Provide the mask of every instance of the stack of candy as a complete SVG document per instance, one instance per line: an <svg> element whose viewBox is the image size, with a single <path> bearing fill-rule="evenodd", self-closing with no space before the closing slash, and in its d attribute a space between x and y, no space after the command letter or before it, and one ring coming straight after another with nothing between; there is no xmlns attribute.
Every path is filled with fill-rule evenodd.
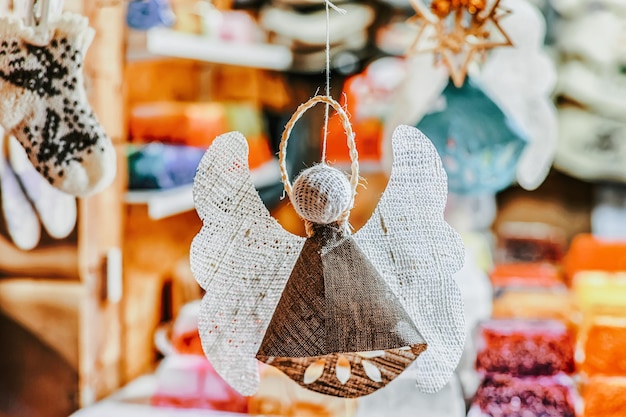
<svg viewBox="0 0 626 417"><path fill-rule="evenodd" d="M604 241L590 235L579 235L573 241L564 265L571 279L573 294L583 314L583 319L578 343L581 380L581 390L585 405L585 417L615 417L625 415L626 407L626 242Z"/></svg>
<svg viewBox="0 0 626 417"><path fill-rule="evenodd" d="M575 303L563 281L560 271L554 264L546 263L510 263L496 265L490 276L492 283L498 292L493 304L493 317L499 319L505 319L556 320L566 325L574 338L577 318Z"/></svg>
<svg viewBox="0 0 626 417"><path fill-rule="evenodd" d="M478 391L475 402L467 417L498 416L524 416L575 417L574 405L576 400L576 392L571 378L561 375L518 378L503 374L496 374L487 376Z"/></svg>
<svg viewBox="0 0 626 417"><path fill-rule="evenodd" d="M558 262L564 251L564 242L557 231L538 225L518 225L504 227L500 236L497 263L490 276L495 293L492 319L481 324L477 329L478 349L475 368L483 378L470 409L469 417L558 416L576 417L580 410L580 402L574 381L575 361L576 310L558 267Z"/></svg>
<svg viewBox="0 0 626 417"><path fill-rule="evenodd" d="M545 416L616 417L626 415L626 297L626 241L608 240L589 234L576 235L566 251L565 240L558 230L542 224L505 224L499 231L495 266L489 276L495 291L492 319L483 323L478 327L476 370L482 377L482 382L472 402L469 417Z"/></svg>
<svg viewBox="0 0 626 417"><path fill-rule="evenodd" d="M476 364L478 372L485 376L479 388L469 415L473 417L492 416L512 417L518 415L575 417L577 406L577 395L573 381L569 376L574 372L574 347L569 331L563 323L553 320L492 320L481 325L479 329L480 341Z"/></svg>

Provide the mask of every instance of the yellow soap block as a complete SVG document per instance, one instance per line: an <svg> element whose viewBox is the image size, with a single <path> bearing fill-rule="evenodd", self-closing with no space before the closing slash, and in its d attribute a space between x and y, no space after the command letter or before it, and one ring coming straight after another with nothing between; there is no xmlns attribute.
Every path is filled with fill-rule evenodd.
<svg viewBox="0 0 626 417"><path fill-rule="evenodd" d="M626 307L626 272L621 272L613 273L598 271L587 271L577 273L574 277L572 289L574 294L575 300L580 309L584 311L591 310L599 306Z"/></svg>

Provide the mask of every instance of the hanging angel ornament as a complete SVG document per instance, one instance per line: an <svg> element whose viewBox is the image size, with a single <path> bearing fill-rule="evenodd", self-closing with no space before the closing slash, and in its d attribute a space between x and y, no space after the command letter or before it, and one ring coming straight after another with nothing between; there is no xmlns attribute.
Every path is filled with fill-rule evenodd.
<svg viewBox="0 0 626 417"><path fill-rule="evenodd" d="M265 208L249 177L247 141L238 131L217 137L200 162L194 184L194 201L203 225L191 246L191 272L206 291L200 312L200 332L204 351L218 373L241 394L252 395L259 385L258 360L276 367L306 389L340 397L357 397L372 393L386 385L417 361L417 387L430 393L444 387L461 357L465 336L462 300L452 276L462 266L463 250L459 236L442 218L446 199L446 177L434 146L417 128L399 125L393 136L394 163L389 182L370 220L353 235L348 221L359 179L356 147L348 116L338 103L328 96L316 96L300 107L288 123L282 138L280 155L285 189L294 207L307 226L307 239L285 231ZM321 102L333 107L342 119L352 158L351 177L323 162L303 171L291 185L283 163L291 129L306 110Z"/></svg>

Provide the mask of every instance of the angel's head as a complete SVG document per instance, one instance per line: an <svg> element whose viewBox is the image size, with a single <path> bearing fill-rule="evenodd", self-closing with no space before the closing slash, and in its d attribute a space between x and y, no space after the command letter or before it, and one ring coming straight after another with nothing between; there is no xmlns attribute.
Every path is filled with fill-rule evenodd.
<svg viewBox="0 0 626 417"><path fill-rule="evenodd" d="M345 173L322 162L301 172L294 183L291 198L292 203L299 216L312 223L319 224L328 224L342 220L350 207L352 199L352 191L350 183Z"/></svg>

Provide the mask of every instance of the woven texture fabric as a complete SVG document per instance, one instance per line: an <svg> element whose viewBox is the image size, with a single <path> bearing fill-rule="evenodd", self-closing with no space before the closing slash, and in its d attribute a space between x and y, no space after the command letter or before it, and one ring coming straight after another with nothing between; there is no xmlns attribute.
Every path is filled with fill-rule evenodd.
<svg viewBox="0 0 626 417"><path fill-rule="evenodd" d="M345 174L337 169L324 164L319 164L305 170L298 176L293 185L291 200L295 210L301 218L319 224L329 224L340 219L345 210L350 208L352 190L349 182Z"/></svg>
<svg viewBox="0 0 626 417"><path fill-rule="evenodd" d="M314 225L312 236L306 241L276 309L257 355L257 359L277 367L299 384L314 391L334 396L353 397L367 395L389 383L404 371L427 346L413 322L381 275L368 260L344 227L336 223L328 225ZM375 381L369 378L360 362L359 353L378 353L376 357L378 361L363 366L374 366L382 376ZM313 382L307 381L309 366L321 360L325 361L324 372Z"/></svg>
<svg viewBox="0 0 626 417"><path fill-rule="evenodd" d="M276 309L258 354L265 357L312 357L335 353L375 351L398 348L424 343L424 340L408 315L398 302L396 297L382 277L359 249L353 238L345 233L340 226L330 225L325 227L316 226L313 236L306 241Z"/></svg>
<svg viewBox="0 0 626 417"><path fill-rule="evenodd" d="M275 357L263 358L264 362L276 367L304 388L323 394L346 398L355 398L370 394L387 385L405 371L410 364L426 349L426 344L418 344L398 349L390 349L382 351L359 353L338 353L316 357L305 357L291 358Z"/></svg>
<svg viewBox="0 0 626 417"><path fill-rule="evenodd" d="M452 275L462 267L464 256L463 246L459 235L446 223L443 216L447 192L446 176L436 150L428 138L417 129L402 125L395 129L392 139L394 161L389 182L370 220L353 237L368 258L383 276L415 323L428 345L427 350L416 359L417 373L417 387L424 392L437 392L448 382L461 357L465 338L464 316L462 298Z"/></svg>
<svg viewBox="0 0 626 417"><path fill-rule="evenodd" d="M258 365L255 357L287 280L299 255L305 239L288 233L269 214L253 185L248 166L248 146L245 138L239 132L232 132L217 137L199 164L193 188L195 206L204 226L192 242L190 257L192 273L206 292L202 302L199 320L199 329L204 350L215 369L231 386L244 395L251 395L257 391L259 380Z"/></svg>
<svg viewBox="0 0 626 417"><path fill-rule="evenodd" d="M248 145L241 133L233 132L217 137L200 163L194 184L194 201L204 225L191 246L191 265L194 276L206 291L200 313L200 332L205 352L219 374L240 393L250 395L256 391L259 378L255 357L261 346L275 314L291 310L296 317L276 317L278 327L285 326L290 319L306 325L308 339L277 340L272 348L281 349L285 356L275 355L276 361L295 354L312 357L311 353L328 354L331 350L375 349L388 344L418 343L418 388L429 393L442 388L451 376L461 356L465 334L461 296L451 276L462 266L463 250L460 238L444 220L443 214L446 198L446 176L434 147L418 129L401 125L393 135L394 163L390 180L376 210L366 225L353 236L339 234L324 237L317 256L304 254L305 240L287 232L271 217L253 187L247 162ZM311 279L307 295L289 292L288 277L293 277L298 259L305 271L314 276L332 277L325 272L330 268L339 279L352 275L355 285ZM366 301L381 314L383 323L378 323L370 312L348 313L345 306L358 305L341 302L351 295ZM357 345L341 344L342 335L329 333L324 322L327 316L334 327L344 328L351 325ZM368 270L362 275L370 276L375 285L356 280L355 264ZM389 330L382 327L412 321L408 327L401 325L390 339ZM286 308L278 306L284 289ZM428 345L426 352L421 353L424 347L422 336ZM313 245L317 230L307 243ZM328 339L335 345L326 346ZM378 330L388 335L377 335Z"/></svg>
<svg viewBox="0 0 626 417"><path fill-rule="evenodd" d="M66 13L48 23L52 38L48 41L41 38L41 34L26 26L19 19L9 16L0 19L0 124L18 139L38 172L53 186L67 193L77 196L86 196L100 191L113 181L116 171L116 157L114 147L90 107L84 85L83 66L86 53L96 33L88 25L88 19L78 14Z"/></svg>

